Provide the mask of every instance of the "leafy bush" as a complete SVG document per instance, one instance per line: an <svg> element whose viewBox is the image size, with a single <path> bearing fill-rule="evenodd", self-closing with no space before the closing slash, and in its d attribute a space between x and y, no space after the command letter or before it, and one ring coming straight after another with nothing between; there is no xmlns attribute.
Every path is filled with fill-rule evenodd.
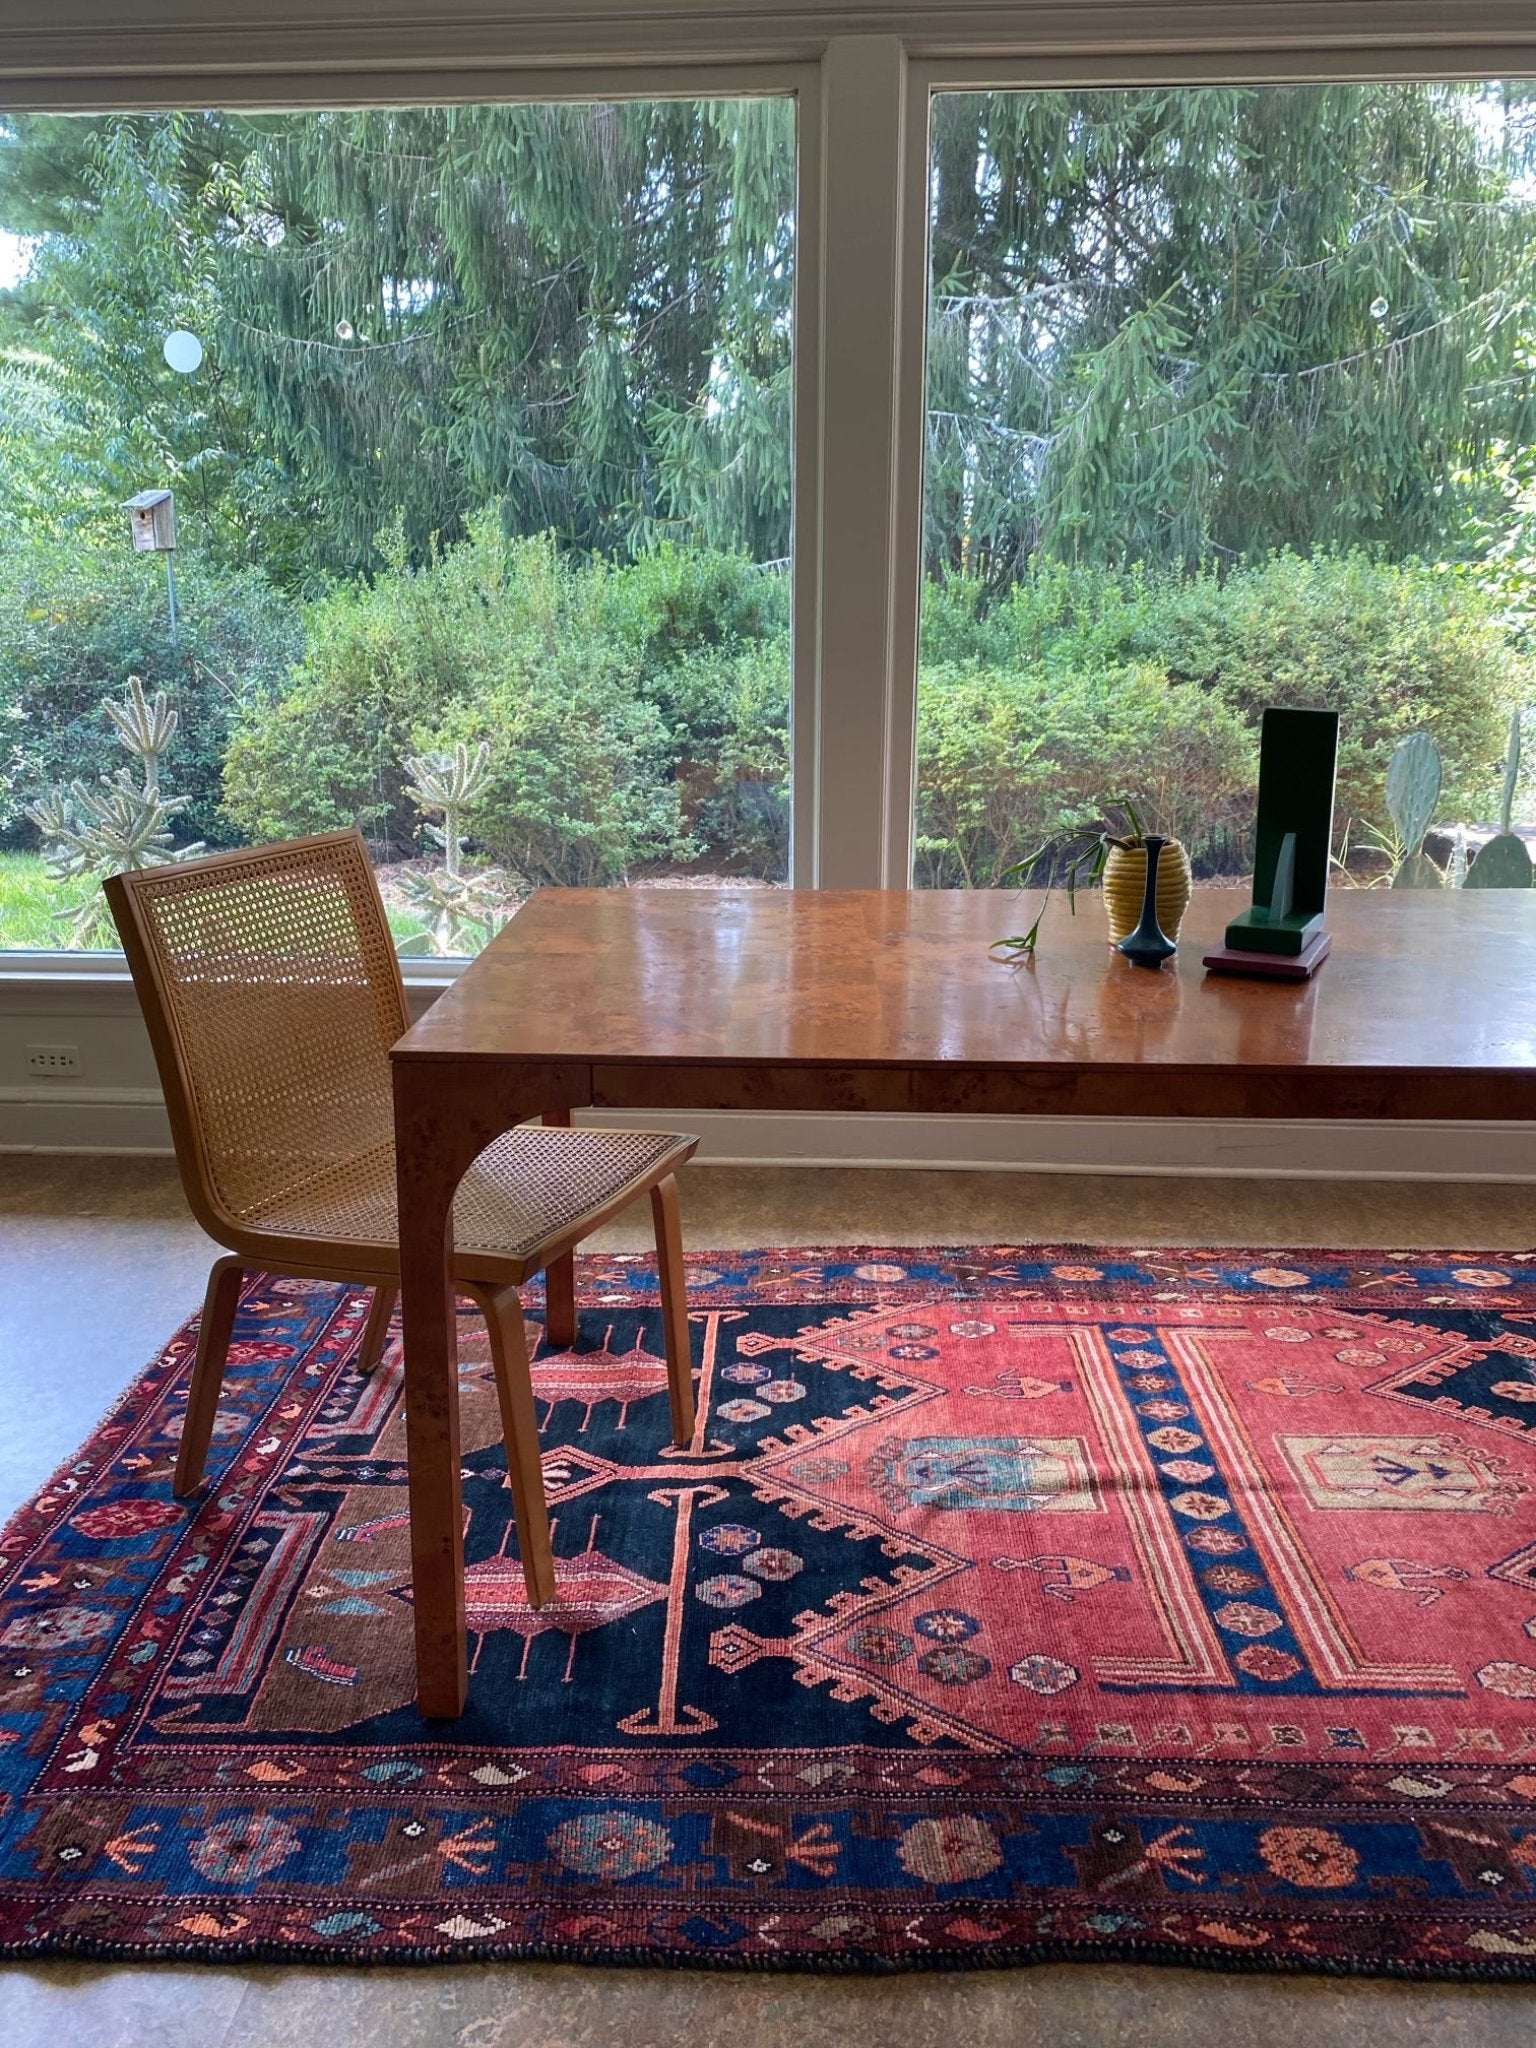
<svg viewBox="0 0 1536 2048"><path fill-rule="evenodd" d="M605 628L633 654L647 677L661 674L675 664L703 651L788 637L790 587L786 577L755 565L744 556L703 548L679 548L669 542L625 567L604 572L599 609Z"/></svg>
<svg viewBox="0 0 1536 2048"><path fill-rule="evenodd" d="M1422 563L1384 564L1358 552L1301 558L1284 552L1228 573L1179 578L1040 565L995 602L978 580L954 577L925 590L919 706L918 870L932 882L985 881L1056 827L1059 816L1120 787L1146 794L1154 821L1183 838L1204 871L1240 871L1248 861L1258 720L1268 704L1338 709L1342 717L1337 822L1384 816L1385 767L1399 738L1421 728L1437 739L1448 768L1441 814L1486 815L1512 705L1531 693L1532 664L1514 651L1492 600L1475 586Z"/></svg>
<svg viewBox="0 0 1536 2048"><path fill-rule="evenodd" d="M281 693L251 706L233 734L225 772L225 806L236 824L255 841L358 825L375 841L401 849L412 845L419 820L406 794L406 755L426 749L449 704L482 688L491 663L487 627L500 610L507 567L498 526L462 549L450 549L424 571L410 571L397 544L391 569L371 585L361 580L340 586L304 608L306 643L302 660Z"/></svg>
<svg viewBox="0 0 1536 2048"><path fill-rule="evenodd" d="M228 813L254 838L359 824L376 840L398 851L413 845L419 821L405 794L405 755L485 739L491 747L487 787L467 819L476 848L533 882L608 883L649 862L737 854L736 825L750 824L747 861L771 862L786 829L782 820L787 714L787 643L754 637L777 628L786 607L780 582L733 556L663 550L625 569L559 555L552 537L509 539L493 508L474 519L468 539L412 570L397 547L391 567L372 584L348 584L307 608L308 652L283 695L252 706L231 744L225 785Z"/></svg>
<svg viewBox="0 0 1536 2048"><path fill-rule="evenodd" d="M1065 822L1107 794L1127 788L1146 797L1148 823L1180 837L1196 852L1249 805L1257 758L1252 733L1237 712L1194 686L1170 685L1162 669L1143 662L1092 671L966 669L949 664L925 669L919 698L917 847L920 878L938 886L987 886L1010 861L1022 859Z"/></svg>
<svg viewBox="0 0 1536 2048"><path fill-rule="evenodd" d="M984 667L1045 666L1065 671L1088 670L1135 657L1131 643L1148 595L1144 571L1121 572L1041 560L1000 596L978 577L953 576L926 583L922 602L921 664L951 663Z"/></svg>
<svg viewBox="0 0 1536 2048"><path fill-rule="evenodd" d="M171 646L163 564L129 552L126 532L117 548L46 539L8 548L0 588L0 829L9 844L33 844L35 835L22 814L45 790L78 777L93 785L122 761L104 703L119 696L132 672L166 691L181 717L170 766L176 788L191 799L177 826L178 837L228 844L232 829L221 808L221 782L230 729L243 712L275 691L300 652L303 630L296 610L255 571L216 570L189 553L178 561L179 646Z"/></svg>
<svg viewBox="0 0 1536 2048"><path fill-rule="evenodd" d="M406 793L407 757L462 742L490 744L486 789L465 821L474 851L531 881L614 882L650 864L695 858L716 869L782 875L788 850L788 581L731 554L665 547L625 567L560 553L553 538L509 539L491 508L474 519L468 539L413 569L397 540L375 582L342 585L296 611L254 572L218 572L184 558L182 648L171 654L159 566L113 550L39 541L12 555L0 591L0 703L9 758L3 823L23 842L22 807L50 783L108 772L115 750L103 705L131 668L167 688L181 713L174 786L192 796L184 837L266 839L353 823L392 853L416 849L422 821ZM1386 759L1406 730L1434 735L1448 764L1445 810L1482 811L1513 701L1531 694L1530 664L1513 651L1490 598L1464 577L1352 555L1278 555L1227 574L1177 579L1042 564L998 599L978 580L952 576L925 591L919 712L919 874L928 882L983 883L1098 794L1124 786L1146 794L1154 822L1184 838L1204 870L1241 868L1247 856L1258 714L1267 703L1331 705L1343 713L1339 818L1380 816Z"/></svg>
<svg viewBox="0 0 1536 2048"><path fill-rule="evenodd" d="M789 715L790 667L787 637L718 647L689 656L647 684L650 693L669 722L684 823L702 858L715 869L779 878L787 871L790 809Z"/></svg>
<svg viewBox="0 0 1536 2048"><path fill-rule="evenodd" d="M1442 816L1488 816L1512 710L1530 692L1532 667L1513 650L1488 595L1430 565L1386 564L1352 552L1301 557L1283 552L1218 580L1211 574L1151 589L1127 650L1164 663L1170 676L1218 693L1253 721L1267 704L1338 709L1341 729L1336 819L1382 818L1386 765L1399 739L1421 729L1436 741L1446 766Z"/></svg>
<svg viewBox="0 0 1536 2048"><path fill-rule="evenodd" d="M568 651L550 650L545 660L509 666L504 679L448 707L429 739L433 747L490 738L487 790L469 819L477 847L530 882L594 886L620 881L639 863L687 857L691 849L683 829L677 787L669 778L666 730L656 711L639 696L632 674L576 643Z"/></svg>

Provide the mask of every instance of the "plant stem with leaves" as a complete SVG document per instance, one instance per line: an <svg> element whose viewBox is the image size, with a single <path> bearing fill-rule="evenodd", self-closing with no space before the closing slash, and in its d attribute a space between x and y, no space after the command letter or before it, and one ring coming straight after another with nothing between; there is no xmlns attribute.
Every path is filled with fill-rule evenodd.
<svg viewBox="0 0 1536 2048"><path fill-rule="evenodd" d="M470 874L463 869L467 818L490 784L488 743L482 740L473 751L461 740L450 750L434 750L406 758L407 792L424 815L440 814L442 826L427 823L423 830L444 853L443 867L404 877L399 888L410 909L423 919L426 944L439 955L459 955L478 951L501 925L504 873L493 867Z"/></svg>
<svg viewBox="0 0 1536 2048"><path fill-rule="evenodd" d="M173 844L169 823L191 800L162 794L161 761L175 735L180 718L162 689L147 697L141 678L130 675L122 701L103 704L118 741L137 764L137 779L129 767L91 788L78 778L45 794L27 812L42 837L44 859L54 880L64 882L89 881L90 889L82 901L57 913L73 950L110 938L111 924L99 883L110 875L183 860L204 851L201 842L177 850Z"/></svg>

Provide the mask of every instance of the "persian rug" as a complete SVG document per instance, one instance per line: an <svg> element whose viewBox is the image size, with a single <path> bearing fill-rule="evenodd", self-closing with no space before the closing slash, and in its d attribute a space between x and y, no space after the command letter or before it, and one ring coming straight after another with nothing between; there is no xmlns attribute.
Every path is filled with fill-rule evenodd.
<svg viewBox="0 0 1536 2048"><path fill-rule="evenodd" d="M700 1423L686 1449L670 1445L654 1267L647 1258L585 1259L580 1346L534 1359L560 1598L535 1614L523 1598L484 1332L465 1307L460 1358L472 1691L460 1722L424 1724L414 1708L399 1344L368 1377L354 1366L368 1297L335 1285L257 1278L244 1297L205 1495L183 1506L169 1492L195 1329L183 1330L66 1467L9 1524L0 1556L0 1945L8 1955L418 1961L519 1957L846 1970L1109 1958L1485 1979L1536 1976L1536 1256L980 1248L699 1255L688 1262Z"/></svg>

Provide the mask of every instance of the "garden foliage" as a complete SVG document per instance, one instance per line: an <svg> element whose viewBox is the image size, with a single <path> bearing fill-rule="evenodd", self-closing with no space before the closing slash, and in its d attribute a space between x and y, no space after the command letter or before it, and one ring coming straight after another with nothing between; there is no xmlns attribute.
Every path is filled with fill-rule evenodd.
<svg viewBox="0 0 1536 2048"><path fill-rule="evenodd" d="M167 693L181 719L175 754L177 789L189 799L177 827L182 836L225 845L239 834L222 806L222 778L230 733L243 707L280 692L304 644L304 623L297 609L256 570L220 569L192 550L178 558L179 643L171 644L163 558L131 554L120 529L108 543L36 535L6 545L0 583L0 843L32 844L32 834L22 821L26 806L51 789L77 779L91 783L113 772L122 760L106 705L135 673Z"/></svg>
<svg viewBox="0 0 1536 2048"><path fill-rule="evenodd" d="M627 564L563 554L551 536L511 539L489 507L471 518L469 537L413 567L398 536L385 540L386 569L294 606L253 573L186 568L180 650L170 649L159 563L41 543L17 553L0 588L0 701L9 753L10 844L32 843L21 807L49 785L108 774L118 753L102 701L132 671L166 688L180 712L176 787L189 797L184 833L224 844L360 824L382 854L402 859L425 847L420 808L409 792L411 756L486 742L487 774L463 821L472 860L492 861L527 883L604 884L690 858L719 871L782 877L788 849L789 585L784 575L725 552L664 546ZM1531 695L1530 662L1513 649L1491 598L1475 584L1417 564L1282 553L1218 579L1039 565L998 599L980 579L952 575L925 587L918 729L918 878L951 886L981 885L1109 788L1139 790L1155 824L1184 838L1202 872L1240 872L1248 854L1258 717L1266 703L1331 706L1343 714L1338 821L1383 818L1386 762L1406 732L1429 731L1446 762L1446 809L1491 815L1511 707Z"/></svg>
<svg viewBox="0 0 1536 2048"><path fill-rule="evenodd" d="M1513 650L1491 599L1476 588L1417 563L1383 563L1356 552L1303 558L1283 552L1219 578L1039 566L992 604L980 579L954 577L925 591L918 739L918 859L924 879L958 886L986 881L1108 790L1131 788L1145 795L1152 825L1185 839L1199 872L1243 872L1249 855L1258 722L1266 704L1329 708L1342 714L1336 836L1341 844L1351 822L1383 817L1387 766L1398 739L1420 728L1434 736L1447 766L1445 803L1466 817L1489 814L1511 707L1532 691L1531 665Z"/></svg>
<svg viewBox="0 0 1536 2048"><path fill-rule="evenodd" d="M418 824L407 790L407 755L487 741L487 779L465 822L475 849L527 881L592 885L623 879L641 866L704 854L723 866L782 875L787 851L788 596L780 577L732 555L665 549L626 568L562 555L550 536L509 540L493 508L472 518L469 538L413 569L401 554L375 582L347 584L306 609L307 651L284 694L250 705L230 745L225 797L230 818L253 839L358 823L382 846L410 851Z"/></svg>

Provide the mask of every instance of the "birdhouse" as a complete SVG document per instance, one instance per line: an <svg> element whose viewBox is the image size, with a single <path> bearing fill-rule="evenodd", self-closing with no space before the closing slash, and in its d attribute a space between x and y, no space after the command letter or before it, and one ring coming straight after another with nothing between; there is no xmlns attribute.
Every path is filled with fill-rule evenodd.
<svg viewBox="0 0 1536 2048"><path fill-rule="evenodd" d="M174 496L170 489L142 491L126 501L124 508L130 512L130 527L134 551L143 552L173 552L176 547Z"/></svg>

